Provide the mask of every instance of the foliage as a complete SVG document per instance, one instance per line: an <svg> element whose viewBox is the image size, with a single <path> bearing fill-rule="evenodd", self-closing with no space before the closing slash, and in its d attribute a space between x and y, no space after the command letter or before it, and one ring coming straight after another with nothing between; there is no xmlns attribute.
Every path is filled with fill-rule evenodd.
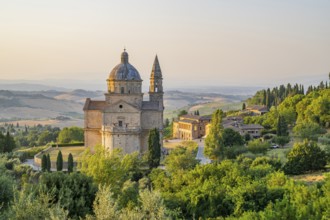
<svg viewBox="0 0 330 220"><path fill-rule="evenodd" d="M207 136L205 140L205 145L204 154L210 158L213 159L223 159L224 157L224 146L222 134L223 128L221 124L223 116L223 111L218 109L213 113L210 128L209 134Z"/></svg>
<svg viewBox="0 0 330 220"><path fill-rule="evenodd" d="M10 134L8 130L5 136L1 133L0 136L0 153L4 152L4 153L8 152L12 152L13 150L16 146L15 142L13 138Z"/></svg>
<svg viewBox="0 0 330 220"><path fill-rule="evenodd" d="M57 157L56 163L56 167L57 171L62 171L63 167L63 157L61 151L59 151Z"/></svg>
<svg viewBox="0 0 330 220"><path fill-rule="evenodd" d="M42 172L45 172L47 169L47 157L44 153L41 160L41 168Z"/></svg>
<svg viewBox="0 0 330 220"><path fill-rule="evenodd" d="M295 134L302 138L303 139L305 139L317 141L318 137L322 134L326 133L325 129L324 129L314 122L304 122L296 125L293 130Z"/></svg>
<svg viewBox="0 0 330 220"><path fill-rule="evenodd" d="M64 209L69 211L69 217L83 217L87 214L91 213L92 209L92 206L95 196L97 190L91 178L85 175L80 173L76 173L66 174L62 172L56 172L52 173L45 173L40 177L39 182L39 186L43 190L45 187L46 192L53 194L53 203L59 203Z"/></svg>
<svg viewBox="0 0 330 220"><path fill-rule="evenodd" d="M314 171L318 170L323 169L326 164L326 153L314 142L308 142L306 139L305 141L300 143L296 143L293 148L289 153L287 156L288 161L285 165L284 167L284 171L288 174L299 174L303 173L307 171Z"/></svg>
<svg viewBox="0 0 330 220"><path fill-rule="evenodd" d="M76 127L64 127L60 132L58 136L58 142L61 143L68 143L83 142L84 140L84 132L82 128Z"/></svg>
<svg viewBox="0 0 330 220"><path fill-rule="evenodd" d="M48 147L46 146L42 146L38 147L33 147L20 149L16 151L17 155L18 153L22 161L24 161L24 160L33 158L34 156L35 155L40 152L46 149Z"/></svg>
<svg viewBox="0 0 330 220"><path fill-rule="evenodd" d="M45 219L68 219L68 212L61 208L59 204L54 203L52 195L44 192L35 192L24 189L23 191L17 192L11 209L10 218L8 219L26 220L30 220L31 218L40 220Z"/></svg>
<svg viewBox="0 0 330 220"><path fill-rule="evenodd" d="M175 149L170 151L170 154L166 157L164 162L166 166L166 168L169 172L173 173L179 170L188 170L192 169L198 164L198 160L196 160L196 156L195 151L193 151L183 147L179 147Z"/></svg>
<svg viewBox="0 0 330 220"><path fill-rule="evenodd" d="M254 139L256 140L253 140L249 142L248 141L248 145L247 147L248 151L252 152L252 153L256 154L260 153L265 154L268 149L269 149L270 145L268 142L263 142L258 139Z"/></svg>
<svg viewBox="0 0 330 220"><path fill-rule="evenodd" d="M9 205L13 199L14 195L14 189L15 183L12 177L3 173L0 173L0 210L8 208Z"/></svg>
<svg viewBox="0 0 330 220"><path fill-rule="evenodd" d="M279 115L277 125L277 135L280 136L288 136L288 127L284 117L285 116Z"/></svg>
<svg viewBox="0 0 330 220"><path fill-rule="evenodd" d="M241 136L239 132L235 131L234 130L230 128L227 128L223 130L222 134L223 142L224 146L228 147L228 146L232 147L230 146L238 145L236 146L242 145L244 144L244 140L242 136Z"/></svg>
<svg viewBox="0 0 330 220"><path fill-rule="evenodd" d="M69 173L73 172L73 165L74 167L73 157L71 153L68 155L68 171Z"/></svg>
<svg viewBox="0 0 330 220"><path fill-rule="evenodd" d="M51 155L47 154L47 171L50 172L51 170L51 161L50 156Z"/></svg>
<svg viewBox="0 0 330 220"><path fill-rule="evenodd" d="M121 151L115 150L111 153L103 147L99 145L94 148L93 155L89 149L86 150L83 155L80 159L80 171L85 174L92 177L96 184L104 184L111 187L112 191L115 193L116 197L120 192L124 183L128 180L133 179L141 173L140 169L141 163L137 153L123 155Z"/></svg>
<svg viewBox="0 0 330 220"><path fill-rule="evenodd" d="M189 113L185 110L181 110L178 114L178 118L181 116L186 115Z"/></svg>
<svg viewBox="0 0 330 220"><path fill-rule="evenodd" d="M148 161L149 167L150 169L158 167L160 162L161 152L161 148L159 132L157 128L155 128L149 131L148 144Z"/></svg>
<svg viewBox="0 0 330 220"><path fill-rule="evenodd" d="M240 155L247 152L247 147L240 145L236 146L226 147L225 150L225 158L230 159L235 159Z"/></svg>
<svg viewBox="0 0 330 220"><path fill-rule="evenodd" d="M289 143L290 139L290 137L288 136L276 136L278 137L274 137L273 140L273 141L279 145L279 146L283 146L288 143Z"/></svg>

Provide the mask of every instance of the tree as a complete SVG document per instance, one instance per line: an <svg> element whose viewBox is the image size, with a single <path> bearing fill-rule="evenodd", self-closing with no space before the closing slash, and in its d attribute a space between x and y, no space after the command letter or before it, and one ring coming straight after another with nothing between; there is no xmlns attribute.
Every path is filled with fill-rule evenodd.
<svg viewBox="0 0 330 220"><path fill-rule="evenodd" d="M140 168L141 161L138 156L139 156L138 152L130 154L123 155L119 149L110 152L101 145L96 145L92 154L90 149L86 150L81 157L80 163L80 171L85 174L89 176L93 177L95 183L109 185L114 193L117 195L120 194L124 182L137 176L141 173Z"/></svg>
<svg viewBox="0 0 330 220"><path fill-rule="evenodd" d="M240 134L240 133L230 128L225 128L227 129L224 129L222 134L223 142L224 146L229 147L231 147L235 145L243 145L244 143L243 137Z"/></svg>
<svg viewBox="0 0 330 220"><path fill-rule="evenodd" d="M222 134L223 128L221 124L223 116L224 115L222 110L218 109L213 113L210 128L209 134L207 136L205 140L205 147L204 151L205 155L212 159L223 159L224 157L224 146Z"/></svg>
<svg viewBox="0 0 330 220"><path fill-rule="evenodd" d="M288 127L284 117L281 115L279 115L277 123L277 136L288 136Z"/></svg>
<svg viewBox="0 0 330 220"><path fill-rule="evenodd" d="M242 110L245 110L246 108L246 104L244 102L242 105Z"/></svg>
<svg viewBox="0 0 330 220"><path fill-rule="evenodd" d="M50 172L51 170L51 161L50 156L51 155L47 154L47 171Z"/></svg>
<svg viewBox="0 0 330 220"><path fill-rule="evenodd" d="M3 152L12 152L12 150L16 147L15 142L13 138L10 134L9 131L7 131L6 136L4 138L4 143Z"/></svg>
<svg viewBox="0 0 330 220"><path fill-rule="evenodd" d="M164 126L165 128L169 126L170 124L170 122L168 118L166 118L165 121Z"/></svg>
<svg viewBox="0 0 330 220"><path fill-rule="evenodd" d="M71 153L68 155L68 171L69 173L73 172L74 163L73 162L73 157Z"/></svg>
<svg viewBox="0 0 330 220"><path fill-rule="evenodd" d="M57 169L57 171L62 171L63 167L63 157L61 151L59 151L57 157L56 165Z"/></svg>
<svg viewBox="0 0 330 220"><path fill-rule="evenodd" d="M178 117L185 115L189 114L188 113L186 110L182 110L178 113Z"/></svg>
<svg viewBox="0 0 330 220"><path fill-rule="evenodd" d="M43 154L41 162L41 168L42 172L45 172L47 169L47 156L44 154Z"/></svg>
<svg viewBox="0 0 330 220"><path fill-rule="evenodd" d="M263 142L258 139L257 139L250 141L248 144L247 149L251 152L255 154L261 153L264 154L266 153L270 146L271 145L267 142Z"/></svg>
<svg viewBox="0 0 330 220"><path fill-rule="evenodd" d="M299 136L303 139L305 139L317 141L317 140L321 133L322 134L326 133L326 130L325 130L316 123L314 122L304 122L296 125L293 130L295 134Z"/></svg>
<svg viewBox="0 0 330 220"><path fill-rule="evenodd" d="M93 182L92 178L87 176L84 174L76 172L68 174L61 172L53 172L51 173L44 173L40 176L39 181L40 184L38 185L40 189L46 190L46 193L53 195L52 203L58 203L64 209L69 211L69 216L73 219L77 219L84 218L86 214L90 214L92 211L92 206L95 196L97 189Z"/></svg>
<svg viewBox="0 0 330 220"><path fill-rule="evenodd" d="M290 174L301 174L307 171L314 171L322 169L325 167L327 158L326 157L326 152L319 147L315 142L311 142L307 140L304 141L299 143L295 143L292 149L287 156L288 161L287 162L284 167L284 169L285 173Z"/></svg>
<svg viewBox="0 0 330 220"><path fill-rule="evenodd" d="M67 127L63 129L62 129L59 134L58 137L58 142L61 143L66 143L83 142L84 140L84 132L82 128L76 127Z"/></svg>
<svg viewBox="0 0 330 220"><path fill-rule="evenodd" d="M149 167L150 169L158 167L160 162L161 152L161 148L159 132L155 127L154 129L153 129L149 131L148 146L148 161Z"/></svg>
<svg viewBox="0 0 330 220"><path fill-rule="evenodd" d="M166 157L164 162L166 166L166 170L167 170L171 173L182 170L188 170L192 169L198 164L198 160L196 160L196 155L195 151L192 151L187 148L179 146L178 148L173 149L167 157Z"/></svg>

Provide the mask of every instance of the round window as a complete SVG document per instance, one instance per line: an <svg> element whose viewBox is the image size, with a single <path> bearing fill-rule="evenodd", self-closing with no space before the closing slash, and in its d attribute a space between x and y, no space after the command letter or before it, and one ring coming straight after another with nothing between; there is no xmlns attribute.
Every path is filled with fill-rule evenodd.
<svg viewBox="0 0 330 220"><path fill-rule="evenodd" d="M123 108L123 106L121 105L119 105L119 108Z"/></svg>

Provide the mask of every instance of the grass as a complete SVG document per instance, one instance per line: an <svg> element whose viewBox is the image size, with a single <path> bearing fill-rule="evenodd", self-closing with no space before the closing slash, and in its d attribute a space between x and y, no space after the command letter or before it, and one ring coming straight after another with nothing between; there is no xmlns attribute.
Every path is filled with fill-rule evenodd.
<svg viewBox="0 0 330 220"><path fill-rule="evenodd" d="M74 159L74 161L77 161L79 158L81 154L86 148L84 147L58 147L60 148L53 147L55 148L51 148L49 152L46 153L49 153L51 161L56 161L59 150L61 150L63 158L63 161L67 161L68 157L69 154L71 153Z"/></svg>
<svg viewBox="0 0 330 220"><path fill-rule="evenodd" d="M310 185L311 184L318 182L323 181L325 177L325 174L329 172L327 172L325 173L321 171L317 171L315 172L306 174L296 175L292 176L292 179L296 180L294 181L299 181L304 182Z"/></svg>

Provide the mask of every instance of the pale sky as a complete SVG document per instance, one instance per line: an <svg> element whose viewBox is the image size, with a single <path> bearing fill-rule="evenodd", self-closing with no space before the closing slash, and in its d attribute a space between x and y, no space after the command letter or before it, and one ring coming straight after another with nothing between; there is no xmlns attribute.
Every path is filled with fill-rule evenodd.
<svg viewBox="0 0 330 220"><path fill-rule="evenodd" d="M104 83L112 68L120 62L120 55L125 46L130 56L130 63L135 66L144 80L144 84L148 84L150 74L155 54L158 55L164 78L164 86L195 85L255 85L259 86L272 85L303 78L307 79L322 76L325 80L330 70L330 1L326 0L215 0L130 0L113 1L107 0L21 0L0 0L0 80L51 80L76 79L88 82Z"/></svg>

